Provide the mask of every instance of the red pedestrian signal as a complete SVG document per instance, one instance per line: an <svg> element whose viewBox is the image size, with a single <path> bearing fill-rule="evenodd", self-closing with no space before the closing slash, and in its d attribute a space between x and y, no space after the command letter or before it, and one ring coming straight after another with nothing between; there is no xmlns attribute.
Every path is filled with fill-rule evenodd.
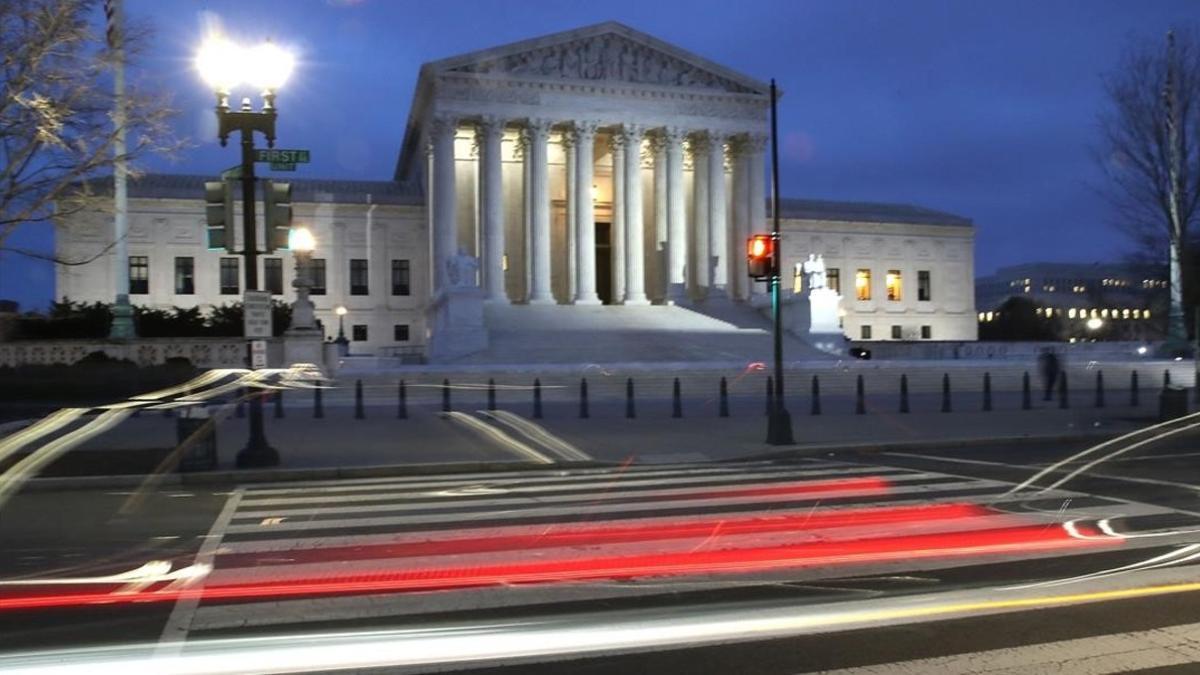
<svg viewBox="0 0 1200 675"><path fill-rule="evenodd" d="M748 274L751 278L758 280L766 280L772 276L775 249L773 236L768 234L757 234L751 236L747 242Z"/></svg>

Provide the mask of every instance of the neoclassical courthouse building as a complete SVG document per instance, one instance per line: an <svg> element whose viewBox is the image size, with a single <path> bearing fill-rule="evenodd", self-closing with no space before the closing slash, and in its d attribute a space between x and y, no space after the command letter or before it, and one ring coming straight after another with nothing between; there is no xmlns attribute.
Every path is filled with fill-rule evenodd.
<svg viewBox="0 0 1200 675"><path fill-rule="evenodd" d="M747 278L744 242L750 233L768 229L767 162L770 93L766 84L618 23L605 23L423 64L392 181L293 180L295 222L314 232L313 301L330 337L337 329L336 307L345 307L345 330L356 353L420 352L438 338L433 306L450 287L479 285L484 307L551 305L565 317L595 305L647 306L640 318L664 304L699 312L719 303L748 305L766 287ZM842 329L854 340L974 340L977 333L973 294L973 224L960 216L907 205L785 199L780 203L785 271L814 252L824 255L830 286L841 293ZM219 304L241 300L241 258L205 247L203 176L147 175L130 184L128 251L132 302L163 307ZM89 265L58 267L57 295L75 300L111 300L114 295L113 263L102 258ZM111 216L93 214L59 225L57 245L59 255L84 258L112 241ZM287 250L260 258L262 287L291 298L294 262Z"/></svg>

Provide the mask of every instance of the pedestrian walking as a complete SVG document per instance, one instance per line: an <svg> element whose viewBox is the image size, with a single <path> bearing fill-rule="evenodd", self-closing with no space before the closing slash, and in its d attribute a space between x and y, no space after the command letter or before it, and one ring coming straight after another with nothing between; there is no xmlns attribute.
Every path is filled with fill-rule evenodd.
<svg viewBox="0 0 1200 675"><path fill-rule="evenodd" d="M1038 367L1043 380L1044 390L1044 401L1051 401L1053 397L1053 393L1054 387L1058 380L1061 369L1061 366L1058 357L1051 348L1043 348L1038 357Z"/></svg>

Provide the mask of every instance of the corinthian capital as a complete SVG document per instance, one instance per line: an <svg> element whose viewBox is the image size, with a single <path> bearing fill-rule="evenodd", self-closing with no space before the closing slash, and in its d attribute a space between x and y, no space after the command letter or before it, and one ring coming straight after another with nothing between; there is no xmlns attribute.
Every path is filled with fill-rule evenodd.
<svg viewBox="0 0 1200 675"><path fill-rule="evenodd" d="M573 125L577 141L581 143L594 138L598 128L598 123L594 121L580 121L576 120Z"/></svg>
<svg viewBox="0 0 1200 675"><path fill-rule="evenodd" d="M687 138L688 131L680 127L676 127L668 126L663 129L662 133L662 137L669 147L681 147L682 142Z"/></svg>
<svg viewBox="0 0 1200 675"><path fill-rule="evenodd" d="M432 138L438 138L448 134L452 135L456 133L458 124L458 120L457 116L445 114L437 114L430 119L429 126L429 133Z"/></svg>
<svg viewBox="0 0 1200 675"><path fill-rule="evenodd" d="M476 136L476 142L481 144L488 139L502 139L506 123L505 119L501 117L492 115L486 115L481 117L475 128Z"/></svg>
<svg viewBox="0 0 1200 675"><path fill-rule="evenodd" d="M524 132L530 141L535 141L544 143L548 140L552 125L552 121L544 118L530 118L527 123Z"/></svg>
<svg viewBox="0 0 1200 675"><path fill-rule="evenodd" d="M768 138L767 134L759 133L751 133L746 135L746 143L745 147L747 152L757 154L765 151Z"/></svg>

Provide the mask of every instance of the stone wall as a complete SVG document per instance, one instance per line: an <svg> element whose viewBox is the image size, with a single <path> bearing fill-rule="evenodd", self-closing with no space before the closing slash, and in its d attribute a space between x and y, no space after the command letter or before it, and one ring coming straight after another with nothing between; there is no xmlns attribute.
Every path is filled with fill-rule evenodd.
<svg viewBox="0 0 1200 675"><path fill-rule="evenodd" d="M243 338L172 338L142 339L131 342L115 342L95 340L18 341L0 343L0 367L31 365L73 364L94 352L102 352L111 358L129 360L140 366L160 365L172 358L185 358L198 368L240 368L246 366L246 344ZM269 344L269 358L273 363L282 357L282 346L280 340L271 340Z"/></svg>
<svg viewBox="0 0 1200 675"><path fill-rule="evenodd" d="M1156 353L1157 345L1152 343L1130 342L1083 342L1075 343L1053 342L987 342L965 341L929 341L915 342L893 341L886 342L872 341L853 341L849 346L869 349L873 359L906 359L925 360L942 359L947 360L960 359L969 360L988 359L1033 360L1044 349L1048 348L1072 361L1150 358ZM1144 355L1137 350L1142 347L1146 348Z"/></svg>

